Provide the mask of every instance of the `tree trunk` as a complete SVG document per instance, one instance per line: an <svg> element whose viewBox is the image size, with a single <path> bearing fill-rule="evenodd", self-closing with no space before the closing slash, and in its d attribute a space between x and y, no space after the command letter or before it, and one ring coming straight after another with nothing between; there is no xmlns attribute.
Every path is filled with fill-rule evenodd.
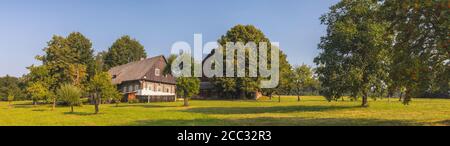
<svg viewBox="0 0 450 146"><path fill-rule="evenodd" d="M270 94L269 97L270 100L272 100L272 96L274 95Z"/></svg>
<svg viewBox="0 0 450 146"><path fill-rule="evenodd" d="M71 106L71 107L71 111L73 114L74 110L73 106Z"/></svg>
<svg viewBox="0 0 450 146"><path fill-rule="evenodd" d="M184 105L185 107L189 106L188 99L188 97L186 96L184 96Z"/></svg>
<svg viewBox="0 0 450 146"><path fill-rule="evenodd" d="M99 112L99 105L97 101L96 100L95 109L95 114L98 114Z"/></svg>
<svg viewBox="0 0 450 146"><path fill-rule="evenodd" d="M245 92L241 91L240 90L239 99L243 100L241 99L246 99L246 97Z"/></svg>
<svg viewBox="0 0 450 146"><path fill-rule="evenodd" d="M96 115L99 111L99 100L98 93L95 93L94 96L94 101L95 109L95 113Z"/></svg>
<svg viewBox="0 0 450 146"><path fill-rule="evenodd" d="M411 102L411 96L412 98L411 94L411 90L406 90L405 93L403 100L403 104L405 105L409 105L410 100Z"/></svg>
<svg viewBox="0 0 450 146"><path fill-rule="evenodd" d="M281 102L281 97L282 96L278 95L278 102Z"/></svg>
<svg viewBox="0 0 450 146"><path fill-rule="evenodd" d="M401 92L400 91L399 101L402 101L403 97L403 93Z"/></svg>
<svg viewBox="0 0 450 146"><path fill-rule="evenodd" d="M300 102L300 97L301 96L297 95L298 99L298 102Z"/></svg>
<svg viewBox="0 0 450 146"><path fill-rule="evenodd" d="M53 98L53 100L52 111L55 109L56 105L56 98Z"/></svg>
<svg viewBox="0 0 450 146"><path fill-rule="evenodd" d="M367 95L368 94L364 94L362 98L362 107L368 107L368 99L366 98L368 98Z"/></svg>

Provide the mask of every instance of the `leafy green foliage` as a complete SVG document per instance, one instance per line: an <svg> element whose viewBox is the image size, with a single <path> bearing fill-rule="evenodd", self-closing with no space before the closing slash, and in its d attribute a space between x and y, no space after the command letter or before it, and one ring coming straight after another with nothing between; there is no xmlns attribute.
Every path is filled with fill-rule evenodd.
<svg viewBox="0 0 450 146"><path fill-rule="evenodd" d="M94 112L98 113L99 111L98 107L102 99L110 99L115 100L116 103L119 103L122 96L118 90L117 92L116 86L112 84L112 77L106 72L103 72L96 74L91 80L88 87L89 92L95 94L92 96L96 106L96 111Z"/></svg>
<svg viewBox="0 0 450 146"><path fill-rule="evenodd" d="M278 86L274 89L277 94L282 95L290 95L291 93L292 88L293 90L292 78L294 74L292 67L287 60L287 55L285 55L280 49L279 68L279 82ZM271 48L274 49L279 49L277 48ZM263 89L263 91L266 90L266 89ZM272 89L267 89L269 90L271 90Z"/></svg>
<svg viewBox="0 0 450 146"><path fill-rule="evenodd" d="M184 106L189 106L188 100L193 96L199 93L200 89L200 81L197 77L177 77L176 79L176 83L177 93L178 95L184 98ZM164 67L163 72L164 75L169 74L172 72L171 67L173 63L177 57L176 55L172 55L168 58L167 63L168 64ZM190 55L186 54L181 54L182 56L180 57L185 57L192 58ZM196 65L194 59L192 59L193 65L191 65L191 66L192 71L195 65ZM193 72L191 72L192 76L193 76Z"/></svg>
<svg viewBox="0 0 450 146"><path fill-rule="evenodd" d="M79 87L82 87L86 84L88 77L94 75L94 66L92 45L89 39L88 39L78 32L72 33L66 38L59 36L53 36L52 40L48 42L48 46L44 49L45 55L36 57L37 59L42 61L44 66L47 71L46 76L40 75L36 75L42 78L51 78L52 82L45 82L49 84L49 90L54 91L63 84L68 84L66 83L74 84ZM40 73L45 73L41 71Z"/></svg>
<svg viewBox="0 0 450 146"><path fill-rule="evenodd" d="M31 83L30 83L27 89L27 93L30 94L32 101L33 99L34 104L38 104L36 103L40 100L43 100L51 96L51 91L49 91L45 83L39 82L33 82Z"/></svg>
<svg viewBox="0 0 450 146"><path fill-rule="evenodd" d="M55 82L51 82L54 84L50 84L49 87L52 91L55 91L60 85L68 83L72 80L71 79L69 71L69 65L76 61L75 59L76 55L76 54L67 44L66 39L60 36L54 36L50 42L48 42L48 47L44 48L45 53L47 54L38 57L39 60L42 60L43 64L47 67L48 71L48 76L50 76L55 79Z"/></svg>
<svg viewBox="0 0 450 146"><path fill-rule="evenodd" d="M7 98L10 93L14 93L16 100L25 100L26 98L26 96L23 91L24 89L23 81L21 81L21 79L7 75L8 76L2 77L0 77L0 100L8 100Z"/></svg>
<svg viewBox="0 0 450 146"><path fill-rule="evenodd" d="M15 100L15 96L13 92L9 92L7 98L7 100L10 106L11 106L13 101Z"/></svg>
<svg viewBox="0 0 450 146"><path fill-rule="evenodd" d="M125 64L131 62L140 60L142 58L146 58L146 53L143 46L135 39L132 39L130 36L126 35L127 36L123 36L114 42L110 48L109 48L107 53L104 56L104 66L107 70L113 67Z"/></svg>
<svg viewBox="0 0 450 146"><path fill-rule="evenodd" d="M31 71L31 72L24 77L27 82L27 86L26 90L28 94L29 94L35 105L41 100L50 101L52 98L57 98L54 96L54 91L49 88L53 85L55 85L56 79L51 76L50 75L50 71L49 69L46 65L36 66L33 65L27 68ZM52 100L54 101L56 100L54 99ZM53 103L56 104L55 102Z"/></svg>
<svg viewBox="0 0 450 146"><path fill-rule="evenodd" d="M176 83L178 94L184 98L185 102L184 106L188 106L188 98L189 98L199 93L200 85L200 81L198 78L194 77L180 77L176 79L177 81Z"/></svg>
<svg viewBox="0 0 450 146"><path fill-rule="evenodd" d="M311 91L317 88L318 84L318 82L314 77L312 68L306 65L302 65L295 68L294 68L292 76L289 77L291 83L292 81L292 87L294 92L297 96L298 97L298 101L300 101L300 96L304 95L308 90Z"/></svg>
<svg viewBox="0 0 450 146"><path fill-rule="evenodd" d="M93 53L94 51L92 48L92 44L90 40L80 33L78 32L74 32L70 34L66 37L68 47L72 49L76 54L75 58L76 62L75 64L77 64L85 66L87 73L87 77L92 77L95 73L95 68L94 57Z"/></svg>
<svg viewBox="0 0 450 146"><path fill-rule="evenodd" d="M42 61L42 66L35 66L33 65L27 68L31 71L25 78L28 83L27 91L31 96L35 104L40 100L44 99L47 101L52 100L54 109L56 105L56 96L54 96L57 89L66 84L71 84L83 89L86 85L88 80L95 72L95 63L93 57L93 53L92 44L89 39L88 39L79 32L73 32L65 38L61 36L53 36L52 40L49 41L44 49L45 54L41 56L37 56L36 59Z"/></svg>
<svg viewBox="0 0 450 146"><path fill-rule="evenodd" d="M9 102L14 101L15 98L14 93L13 95L12 93L8 95L7 99Z"/></svg>
<svg viewBox="0 0 450 146"><path fill-rule="evenodd" d="M392 70L390 73L393 83L391 88L395 89L406 88L405 97L403 101L406 105L410 101L412 97L423 96L427 96L431 94L443 95L443 97L449 97L450 83L449 79L450 75L450 57L448 53L449 47L448 45L450 25L448 17L449 13L447 0L419 1L386 0L383 5L382 10L382 14L383 18L391 22L389 33L395 34L395 43L392 51L393 63Z"/></svg>
<svg viewBox="0 0 450 146"><path fill-rule="evenodd" d="M77 106L82 104L81 101L82 91L77 87L73 85L67 84L63 85L56 91L56 93L57 97L61 100L68 104L71 108L71 112L73 112L73 106Z"/></svg>
<svg viewBox="0 0 450 146"><path fill-rule="evenodd" d="M240 98L243 99L248 98L251 93L258 91L263 91L267 94L273 94L277 90L280 92L288 91L288 86L287 82L283 82L284 77L280 77L280 82L278 88L276 89L260 89L259 84L262 78L260 77L249 77L249 59L248 50L245 50L246 54L244 60L246 61L245 68L245 77L213 77L212 81L221 95L224 97ZM252 25L237 25L232 28L224 35L217 42L222 46L224 46L224 48L216 50L218 51L222 51L222 54L227 51L225 48L227 42L241 42L245 44L249 42L255 42L258 47L260 42L267 42L268 54L270 54L270 49L280 49L278 48L272 48L270 40L266 37L262 31ZM280 50L280 76L284 76L285 74L289 74L291 67L287 61L286 56ZM234 65L236 66L237 62L237 57L235 57ZM227 69L225 64L224 67L224 76ZM270 65L271 61L269 56L268 61ZM237 75L237 70L234 71L235 76Z"/></svg>
<svg viewBox="0 0 450 146"><path fill-rule="evenodd" d="M322 93L330 100L338 98L347 93L354 97L363 96L363 106L367 101L367 96L372 95L372 97L389 95L389 97L398 92L404 104L408 104L412 97L426 96L449 97L450 73L448 38L449 23L448 14L448 1L443 0L429 1L404 1L400 0L370 1L357 1L349 0L340 2L332 7L329 13L321 18L323 24L328 25L327 37L323 37L319 46L323 52L314 60L319 65L318 72L323 88Z"/></svg>
<svg viewBox="0 0 450 146"><path fill-rule="evenodd" d="M382 88L382 84L388 79L388 69L389 65L387 61L389 59L387 55L392 43L392 36L385 33L388 29L389 23L385 21L378 19L377 14L381 5L376 1L371 0L353 1L342 1L331 7L331 11L327 14L321 17L322 24L328 24L327 35L321 38L321 42L318 48L323 51L315 59L316 64L319 65L317 72L323 87L322 93L330 100L339 98L346 92L350 93L354 96L362 95L363 99L362 106L368 106L367 99L373 88Z"/></svg>

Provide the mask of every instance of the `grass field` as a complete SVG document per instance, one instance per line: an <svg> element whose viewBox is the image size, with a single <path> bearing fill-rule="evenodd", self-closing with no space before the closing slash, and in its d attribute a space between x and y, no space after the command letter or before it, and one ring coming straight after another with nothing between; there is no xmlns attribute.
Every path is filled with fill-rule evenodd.
<svg viewBox="0 0 450 146"><path fill-rule="evenodd" d="M450 100L446 99L414 99L411 105L407 106L403 105L394 98L389 103L386 99L375 101L370 100L370 107L366 108L359 107L360 102L343 101L335 102L326 102L323 97L302 97L302 102L297 102L295 97L282 97L282 101L280 104L275 97L272 102L268 100L250 101L198 100L192 100L189 107L182 107L182 101L169 103L131 104L123 103L118 106L106 104L101 106L99 115L93 114L95 108L91 105L85 105L81 107L75 107L75 113L70 113L69 107L57 107L56 111L51 111L51 105L41 105L33 107L30 102L23 101L14 103L14 107L8 107L8 102L0 102L0 125L112 125L116 126L125 125L176 125L190 126L211 125L270 126L299 125L391 125L403 125L407 126L414 125L437 125L450 126Z"/></svg>

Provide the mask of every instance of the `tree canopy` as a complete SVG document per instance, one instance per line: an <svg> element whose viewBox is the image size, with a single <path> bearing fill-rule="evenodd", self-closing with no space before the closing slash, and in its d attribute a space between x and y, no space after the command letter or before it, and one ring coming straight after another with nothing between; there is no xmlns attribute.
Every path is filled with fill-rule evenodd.
<svg viewBox="0 0 450 146"><path fill-rule="evenodd" d="M250 77L249 72L250 60L249 55L248 48L237 48L240 49L244 49L245 55L245 77L237 77L238 72L235 68L234 73L235 77L214 77L212 81L222 96L237 98L248 98L254 92L263 90L259 86L260 82L262 78L260 76L256 77ZM251 42L255 42L258 50L261 41L267 43L268 55L271 49L280 49L278 48L273 48L270 41L264 34L261 30L252 25L237 25L228 30L225 35L222 35L218 42L223 48L216 49L216 51L221 51L222 53L227 52L227 42L231 42L236 43L241 42L245 44ZM291 70L291 66L287 61L286 55L280 50L280 76L282 76ZM267 89L266 92L272 94L276 89ZM226 71L229 68L225 65L223 65L224 76ZM233 63L234 61L234 66L237 66L237 57L235 57ZM271 61L269 56L267 57L269 65ZM280 87L285 87L283 86L288 84L279 84ZM280 80L283 80L285 78L281 77ZM224 55L224 61L226 58ZM258 64L259 60L256 61ZM235 50L236 52L239 50Z"/></svg>
<svg viewBox="0 0 450 146"><path fill-rule="evenodd" d="M328 25L326 36L321 38L319 48L322 52L315 59L316 64L319 65L317 72L322 83L323 88L322 92L328 99L341 98L344 92L348 92L355 96L361 95L363 99L362 106L368 106L367 98L373 88L381 88L382 83L387 79L389 63L388 53L393 37L385 34L389 26L388 22L378 19L377 14L380 8L380 4L376 1L370 0L364 0L360 1L342 1L331 7L329 13L321 17L322 24Z"/></svg>
<svg viewBox="0 0 450 146"><path fill-rule="evenodd" d="M445 97L449 97L449 62L448 33L449 23L447 7L448 1L443 0L431 1L412 1L390 0L381 1L365 0L361 1L351 0L344 0L330 8L330 12L321 17L322 24L328 25L327 35L321 38L319 46L321 53L314 59L318 66L317 72L323 87L321 92L330 100L335 99L347 94L355 98L363 96L363 105L367 105L367 96L384 96L387 91L389 96L395 92L406 93L402 103L408 104L412 97L436 95Z"/></svg>
<svg viewBox="0 0 450 146"><path fill-rule="evenodd" d="M450 59L448 42L449 38L449 29L450 25L448 17L449 13L447 0L418 1L386 0L383 5L380 17L391 22L388 33L395 35L395 43L392 51L392 55L393 64L391 74L390 74L396 89L405 88L405 96L404 103L408 103L412 97L425 96L449 96Z"/></svg>
<svg viewBox="0 0 450 146"><path fill-rule="evenodd" d="M295 95L297 95L298 99L299 102L300 100L300 96L305 95L305 93L309 90L311 91L318 86L318 82L314 77L314 73L312 69L312 67L310 67L304 64L305 65L298 66L293 69L293 72L289 78L290 82L292 82L292 91L293 89Z"/></svg>
<svg viewBox="0 0 450 146"><path fill-rule="evenodd" d="M103 72L96 74L90 82L88 86L88 91L93 94L93 98L95 107L95 113L99 113L99 103L100 105L102 99L107 99L109 98L116 101L116 103L120 102L120 100L122 96L117 90L115 85L113 85L111 79L113 78L106 72Z"/></svg>
<svg viewBox="0 0 450 146"><path fill-rule="evenodd" d="M148 56L147 55L144 49L144 46L139 43L136 39L132 39L129 35L125 35L115 41L112 45L108 50L104 56L104 66L106 70L107 70L113 67L125 64L131 62L135 61L139 61L141 58L145 58Z"/></svg>
<svg viewBox="0 0 450 146"><path fill-rule="evenodd" d="M7 100L8 95L12 93L14 94L16 100L23 100L27 97L26 96L23 91L24 91L24 83L21 79L7 75L4 77L0 77L0 100Z"/></svg>

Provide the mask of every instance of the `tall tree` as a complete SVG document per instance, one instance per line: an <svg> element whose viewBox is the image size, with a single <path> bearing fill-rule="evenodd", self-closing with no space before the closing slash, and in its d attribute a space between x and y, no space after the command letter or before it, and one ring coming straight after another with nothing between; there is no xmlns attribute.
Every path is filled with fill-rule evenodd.
<svg viewBox="0 0 450 146"><path fill-rule="evenodd" d="M383 18L391 22L390 29L386 32L395 35L395 44L392 51L393 57L392 70L391 75L396 88L405 88L406 92L403 102L407 105L413 96L420 96L420 94L427 92L439 92L449 97L449 74L450 70L449 61L450 59L448 42L449 38L449 21L448 17L449 13L447 0L417 1L385 0L382 9Z"/></svg>
<svg viewBox="0 0 450 146"><path fill-rule="evenodd" d="M189 106L189 98L199 93L200 89L200 80L196 77L194 77L194 75L193 70L191 73L191 77L177 77L176 80L176 86L178 93L178 95L182 96L184 101L184 106ZM176 55L172 55L168 58L167 63L167 65L165 66L163 70L163 74L167 74L172 73L172 66L174 62L177 57ZM181 57L184 57L193 58L189 55L185 54L181 54L180 58ZM185 65L186 64L178 64L181 68L185 66ZM194 65L190 65L192 71L194 67L195 63L192 64ZM188 65L186 65L186 66L190 66Z"/></svg>
<svg viewBox="0 0 450 146"><path fill-rule="evenodd" d="M11 108L12 105L12 101L13 102L15 98L15 94L12 90L10 91L9 92L7 98L8 104Z"/></svg>
<svg viewBox="0 0 450 146"><path fill-rule="evenodd" d="M87 78L88 78L92 77L95 73L95 69L94 54L93 55L94 50L92 49L92 45L91 41L82 34L78 32L72 32L66 37L68 47L70 48L76 53L74 65L75 64L85 65L87 73Z"/></svg>
<svg viewBox="0 0 450 146"><path fill-rule="evenodd" d="M267 90L271 91L273 89L278 96L278 102L281 102L281 95L289 95L294 86L293 85L291 78L294 74L294 73L292 70L292 66L288 63L287 59L287 55L285 55L280 49L279 67L279 82L277 87L272 89L270 88L261 89L264 91ZM278 47L275 47L271 49L279 49Z"/></svg>
<svg viewBox="0 0 450 146"><path fill-rule="evenodd" d="M91 80L88 87L90 93L92 93L92 98L94 102L95 110L95 114L99 113L99 106L103 98L104 99L109 99L107 98L117 99L123 96L117 90L115 85L113 85L111 79L113 78L106 72L103 72L96 74Z"/></svg>
<svg viewBox="0 0 450 146"><path fill-rule="evenodd" d="M345 0L331 7L329 13L321 17L322 24L328 25L326 37L322 37L319 47L322 51L314 61L319 65L317 74L318 73L327 93L326 96L340 96L347 92L362 96L362 106L368 106L368 97L372 88L377 87L386 79L387 71L386 66L387 54L391 45L392 36L385 35L389 25L389 23L378 18L377 13L380 8L380 4L374 0Z"/></svg>
<svg viewBox="0 0 450 146"><path fill-rule="evenodd" d="M104 57L104 63L106 70L107 70L113 67L125 64L131 62L140 60L142 58L146 58L147 55L145 51L143 46L135 39L132 39L130 36L126 35L120 38L114 42L110 48L108 50Z"/></svg>
<svg viewBox="0 0 450 146"><path fill-rule="evenodd" d="M37 83L31 86L30 93L34 95L35 98L40 97L43 93L47 93L40 87L45 87L50 93L45 95L53 99L53 109L56 104L56 96L52 96L57 89L62 85L67 84L74 84L80 88L84 87L89 76L91 76L95 73L94 68L92 42L79 32L73 32L65 38L61 36L53 36L52 40L49 41L44 49L45 54L41 56L37 56L36 59L42 61L43 65L38 67L32 66L29 69L31 74L27 75L29 81L35 82Z"/></svg>
<svg viewBox="0 0 450 146"><path fill-rule="evenodd" d="M64 84L71 83L72 79L71 78L70 68L69 68L72 64L77 62L77 53L72 49L68 45L67 41L64 37L58 36L53 36L52 40L48 42L48 46L44 49L45 55L36 57L39 60L41 60L48 70L48 76L56 80L50 84L49 89L54 92L60 85Z"/></svg>
<svg viewBox="0 0 450 146"><path fill-rule="evenodd" d="M291 82L293 82L293 89L296 95L297 95L298 101L301 101L300 96L304 94L308 88L312 88L314 85L314 79L313 75L312 68L306 65L302 65L295 68L294 67L294 71L293 76L290 77Z"/></svg>
<svg viewBox="0 0 450 146"><path fill-rule="evenodd" d="M240 49L244 49L245 55L245 66L244 64L245 72L245 77L237 77L237 71L235 68L234 73L235 77L215 77L212 80L215 85L223 96L229 96L241 98L247 98L253 92L262 90L259 86L259 82L261 81L262 77L249 77L249 71L250 61L249 52L248 48L238 48ZM225 55L227 51L227 42L237 43L241 42L245 44L250 42L254 42L259 49L261 41L267 43L268 53L269 55L272 48L270 40L266 37L262 31L252 25L237 25L228 30L226 34L221 37L217 42L223 47L215 50L220 52ZM290 67L288 63L284 54L280 51L280 67ZM276 90L267 89L264 93L271 94ZM238 60L236 55L233 61L234 66L237 66ZM225 76L227 68L226 65L223 65L224 76ZM270 61L271 63L270 57L267 58L270 65ZM226 56L224 56L223 60L226 60ZM239 50L235 50L236 53ZM256 62L260 62L257 59ZM282 68L279 70L283 70ZM285 63L285 65L282 64Z"/></svg>
<svg viewBox="0 0 450 146"><path fill-rule="evenodd" d="M30 96L33 101L33 105L36 105L40 99L41 100L49 99L53 98L53 107L55 107L56 101L55 97L51 95L53 95L53 91L50 90L50 86L55 84L56 80L53 76L50 75L50 71L48 67L46 65L36 66L33 65L27 68L30 72L30 73L24 76L25 79L27 83L27 87L26 90L27 92Z"/></svg>
<svg viewBox="0 0 450 146"><path fill-rule="evenodd" d="M183 97L184 101L184 106L189 106L189 102L188 101L192 96L197 94L199 93L200 85L200 81L198 78L194 77L180 77L178 78L177 79L176 85L177 87L178 92L179 90L179 95L181 95Z"/></svg>
<svg viewBox="0 0 450 146"><path fill-rule="evenodd" d="M108 53L105 51L104 51L97 53L97 54L94 58L94 72L96 73L98 73L103 72L108 70L106 68L105 65L104 61L105 55Z"/></svg>

